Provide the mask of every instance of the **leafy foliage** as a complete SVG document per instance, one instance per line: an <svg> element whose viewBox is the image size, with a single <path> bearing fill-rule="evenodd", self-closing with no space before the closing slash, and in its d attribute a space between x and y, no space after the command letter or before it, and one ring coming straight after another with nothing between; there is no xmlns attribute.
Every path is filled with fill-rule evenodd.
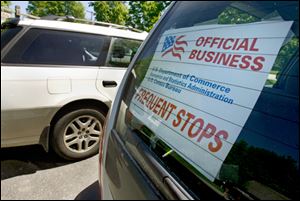
<svg viewBox="0 0 300 201"><path fill-rule="evenodd" d="M43 17L41 16L54 15L63 16L70 15L74 16L76 18L84 18L85 14L84 9L84 7L82 3L78 1L29 1L29 2L28 6L26 10L31 14L36 16Z"/></svg>
<svg viewBox="0 0 300 201"><path fill-rule="evenodd" d="M11 5L11 1L1 1L1 7L9 7Z"/></svg>
<svg viewBox="0 0 300 201"><path fill-rule="evenodd" d="M119 24L124 26L128 18L128 9L123 2L119 1L93 1L88 5L93 7L96 14L96 19L99 21L105 22Z"/></svg>
<svg viewBox="0 0 300 201"><path fill-rule="evenodd" d="M165 9L171 2L172 1L130 1L129 4L129 19L126 25L128 25L141 30L150 31L153 27L154 25L160 17L162 13Z"/></svg>
<svg viewBox="0 0 300 201"><path fill-rule="evenodd" d="M218 23L221 24L237 24L250 23L254 22L259 21L259 18L256 17L242 11L238 10L234 8L228 8L222 12L219 16L218 19Z"/></svg>
<svg viewBox="0 0 300 201"><path fill-rule="evenodd" d="M9 7L11 5L11 1L1 1L1 7Z"/></svg>
<svg viewBox="0 0 300 201"><path fill-rule="evenodd" d="M239 166L239 181L240 185L244 185L251 181L258 181L269 186L278 192L295 197L297 195L292 195L296 190L299 186L297 179L299 175L298 169L295 160L289 157L281 156L275 153L262 148L254 147L249 145L244 141L242 140L236 143L235 143L226 159L224 163L227 164L233 164Z"/></svg>

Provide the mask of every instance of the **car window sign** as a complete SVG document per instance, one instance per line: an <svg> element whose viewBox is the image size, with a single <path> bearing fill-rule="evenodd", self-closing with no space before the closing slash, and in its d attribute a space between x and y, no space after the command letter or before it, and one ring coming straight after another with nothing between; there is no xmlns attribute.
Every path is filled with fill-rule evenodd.
<svg viewBox="0 0 300 201"><path fill-rule="evenodd" d="M153 58L144 78L132 99L129 109L134 115L157 134L160 138L211 181L215 179L225 159L240 133L252 110L259 96L277 56L278 52L288 33L293 21L266 21L246 24L228 25L202 25L186 28L168 30L161 37Z"/></svg>

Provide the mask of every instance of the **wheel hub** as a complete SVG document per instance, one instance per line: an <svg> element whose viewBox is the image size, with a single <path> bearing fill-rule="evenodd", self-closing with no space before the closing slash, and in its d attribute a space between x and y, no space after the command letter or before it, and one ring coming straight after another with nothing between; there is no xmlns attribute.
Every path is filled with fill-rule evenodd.
<svg viewBox="0 0 300 201"><path fill-rule="evenodd" d="M64 133L64 143L67 148L68 149L73 152L79 153L83 153L88 151L95 147L101 139L103 130L102 131L102 126L100 121L96 118L90 115L83 115L83 116L76 117L78 118L72 120L66 127Z"/></svg>

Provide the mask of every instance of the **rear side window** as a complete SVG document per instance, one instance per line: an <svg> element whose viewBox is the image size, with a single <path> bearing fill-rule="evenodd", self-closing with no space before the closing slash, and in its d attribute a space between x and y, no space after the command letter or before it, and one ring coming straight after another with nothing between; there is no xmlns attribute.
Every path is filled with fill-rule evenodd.
<svg viewBox="0 0 300 201"><path fill-rule="evenodd" d="M22 27L18 26L16 26L16 27L4 29L1 29L1 51L14 37L21 31Z"/></svg>
<svg viewBox="0 0 300 201"><path fill-rule="evenodd" d="M299 195L299 46L299 19L298 14L299 2L244 2L179 2L174 6L149 39L138 58L124 88L122 102L117 122L116 129L125 142L127 129L131 130L142 139L159 161L195 198L206 199L216 198L220 196L227 199L297 199Z"/></svg>
<svg viewBox="0 0 300 201"><path fill-rule="evenodd" d="M106 66L121 67L128 67L131 61L138 49L142 42L142 41L135 40L129 39L117 38L113 38L111 43L111 47L109 53Z"/></svg>
<svg viewBox="0 0 300 201"><path fill-rule="evenodd" d="M15 46L10 51L4 58L4 62L9 63L32 64L68 65L93 66L98 65L105 60L109 42L109 37L104 36L70 32L36 29L35 28L29 30Z"/></svg>

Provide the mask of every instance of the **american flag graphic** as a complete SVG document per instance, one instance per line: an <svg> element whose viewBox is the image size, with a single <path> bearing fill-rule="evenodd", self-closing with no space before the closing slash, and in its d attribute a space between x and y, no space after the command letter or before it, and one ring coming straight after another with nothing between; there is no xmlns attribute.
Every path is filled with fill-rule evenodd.
<svg viewBox="0 0 300 201"><path fill-rule="evenodd" d="M169 53L172 53L172 56L177 57L181 60L181 54L185 52L184 48L182 47L183 45L188 46L187 42L183 40L180 40L186 35L182 35L177 37L175 36L168 36L166 37L163 45L162 52L163 52L162 57Z"/></svg>

